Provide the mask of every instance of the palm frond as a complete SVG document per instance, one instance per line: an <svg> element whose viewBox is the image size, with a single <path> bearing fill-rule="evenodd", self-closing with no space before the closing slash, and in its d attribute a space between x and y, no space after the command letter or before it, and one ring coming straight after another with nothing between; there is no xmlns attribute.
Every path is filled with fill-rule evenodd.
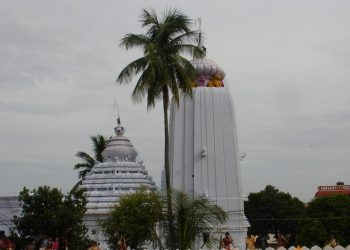
<svg viewBox="0 0 350 250"><path fill-rule="evenodd" d="M184 13L179 10L175 8L176 9L167 9L164 13L162 23L165 25L164 30L168 30L168 33L172 33L174 34L178 32L186 32L190 31L189 27L190 27L192 23L191 19L187 17Z"/></svg>
<svg viewBox="0 0 350 250"><path fill-rule="evenodd" d="M194 58L199 58L204 56L205 54L205 53L202 49L197 46L190 44L177 44L173 46L174 48L174 50L178 51L179 54L186 54L191 56Z"/></svg>
<svg viewBox="0 0 350 250"><path fill-rule="evenodd" d="M95 160L88 154L84 152L80 151L78 152L77 152L75 156L79 157L80 158L87 163L93 163Z"/></svg>
<svg viewBox="0 0 350 250"><path fill-rule="evenodd" d="M100 161L98 162L103 162L103 158L102 153L106 147L107 141L102 135L99 135L95 136L91 136L90 139L92 140L93 144L93 151L95 155L95 160Z"/></svg>
<svg viewBox="0 0 350 250"><path fill-rule="evenodd" d="M159 24L158 18L156 13L154 9L148 9L150 10L144 9L143 9L141 14L141 18L140 22L142 23L142 27L147 27L145 26L153 25L158 26Z"/></svg>
<svg viewBox="0 0 350 250"><path fill-rule="evenodd" d="M122 83L127 83L131 81L133 75L135 75L139 73L147 67L148 62L146 58L145 57L141 57L134 61L133 61L130 63L122 70L117 79L117 82Z"/></svg>
<svg viewBox="0 0 350 250"><path fill-rule="evenodd" d="M120 43L120 46L123 46L127 50L134 47L145 47L150 41L150 39L146 36L142 34L136 34L128 33L130 34L126 34L122 39Z"/></svg>

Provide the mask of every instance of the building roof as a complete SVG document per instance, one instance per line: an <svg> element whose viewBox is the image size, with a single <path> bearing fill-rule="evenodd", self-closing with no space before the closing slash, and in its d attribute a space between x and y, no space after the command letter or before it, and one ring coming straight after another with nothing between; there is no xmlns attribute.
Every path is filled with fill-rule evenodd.
<svg viewBox="0 0 350 250"><path fill-rule="evenodd" d="M320 197L325 196L342 194L343 195L350 195L350 185L333 185L329 186L320 186L318 187L318 191L316 192L315 197Z"/></svg>

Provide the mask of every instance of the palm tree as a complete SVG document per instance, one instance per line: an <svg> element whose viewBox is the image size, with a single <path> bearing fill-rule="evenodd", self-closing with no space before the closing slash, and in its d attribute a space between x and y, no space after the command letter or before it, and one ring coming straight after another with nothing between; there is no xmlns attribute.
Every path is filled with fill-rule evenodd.
<svg viewBox="0 0 350 250"><path fill-rule="evenodd" d="M78 185L80 184L82 179L86 176L86 174L90 172L96 161L101 162L103 162L103 158L102 153L105 148L106 148L106 144L107 140L101 135L96 135L98 136L91 136L90 138L92 142L93 146L92 146L94 154L94 158L87 153L81 151L77 152L75 156L79 157L82 161L82 162L75 164L74 169L80 170L78 175L80 180L78 183Z"/></svg>
<svg viewBox="0 0 350 250"><path fill-rule="evenodd" d="M173 222L174 232L172 236L174 239L176 249L193 249L195 241L199 239L198 235L203 237L204 242L201 248L205 245L209 248L215 248L217 244L215 237L209 233L214 231L216 227L223 223L227 220L227 214L222 208L212 203L205 196L194 196L174 190L172 193L172 214L174 219ZM170 233L166 225L164 233L167 235Z"/></svg>
<svg viewBox="0 0 350 250"><path fill-rule="evenodd" d="M179 97L181 93L192 97L192 82L195 77L195 70L192 65L182 54L186 53L198 58L203 54L202 50L198 47L192 44L197 38L197 32L190 30L191 20L181 12L176 9L165 11L160 20L154 10L147 10L143 9L141 17L141 26L147 30L144 34L134 34L130 33L125 35L120 44L127 50L135 47L139 47L143 49L143 56L130 63L122 70L117 79L118 83L127 83L131 81L132 76L140 74L135 87L132 93L132 98L134 102L139 102L147 95L147 109L154 107L157 101L163 100L164 129L164 164L166 179L168 212L172 210L171 195L169 195L171 189L170 180L169 151L168 116L168 111L171 93L175 102L179 104ZM173 235L172 218L170 213L168 217L170 231L170 248L174 249L175 243L171 235Z"/></svg>
<svg viewBox="0 0 350 250"><path fill-rule="evenodd" d="M181 12L176 9L165 11L163 17L159 19L154 10L147 10L143 9L141 17L141 26L147 30L144 34L126 34L122 40L120 45L127 50L136 47L142 48L144 56L137 59L128 64L120 73L117 80L120 83L127 83L131 81L132 76L140 74L135 87L132 93L132 98L134 102L140 102L143 98L147 96L147 109L154 107L156 102L160 100L163 100L164 124L164 138L165 142L164 153L164 164L167 190L170 190L169 146L168 123L168 111L170 100L169 94L172 94L174 100L178 105L180 93L192 96L192 88L191 84L195 76L195 70L192 65L182 54L187 53L197 58L203 54L202 50L191 43L197 39L198 32L190 30L191 20Z"/></svg>

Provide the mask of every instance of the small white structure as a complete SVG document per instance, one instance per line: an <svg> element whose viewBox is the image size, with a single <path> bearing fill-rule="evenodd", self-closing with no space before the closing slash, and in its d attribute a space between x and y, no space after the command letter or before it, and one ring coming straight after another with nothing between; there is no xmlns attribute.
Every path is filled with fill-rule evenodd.
<svg viewBox="0 0 350 250"><path fill-rule="evenodd" d="M225 75L222 69L214 62L205 58L191 60L196 70L197 76L197 81L193 83L193 98L181 97L178 105L172 101L170 115L170 167L172 188L199 195L204 195L224 209L228 215L228 222L218 231L225 232L230 232L238 248L244 249L246 232L249 225L244 214L244 208L240 168L239 166L240 158L238 147L233 100L223 81Z"/></svg>
<svg viewBox="0 0 350 250"><path fill-rule="evenodd" d="M14 225L12 221L14 216L18 216L20 212L20 204L18 200L18 195L16 194L2 194L4 195L0 195L0 231L5 231L6 235L10 234L9 233L10 228Z"/></svg>
<svg viewBox="0 0 350 250"><path fill-rule="evenodd" d="M95 164L90 173L86 176L82 182L82 187L86 188L87 202L87 211L84 216L84 222L88 228L88 233L90 238L100 243L103 249L108 249L105 242L100 226L100 221L106 218L110 211L113 205L117 204L121 196L137 191L143 186L151 190L155 190L155 183L149 175L142 161L138 160L136 151L128 138L124 136L125 129L119 124L115 129L116 135L109 140L103 153L104 162Z"/></svg>

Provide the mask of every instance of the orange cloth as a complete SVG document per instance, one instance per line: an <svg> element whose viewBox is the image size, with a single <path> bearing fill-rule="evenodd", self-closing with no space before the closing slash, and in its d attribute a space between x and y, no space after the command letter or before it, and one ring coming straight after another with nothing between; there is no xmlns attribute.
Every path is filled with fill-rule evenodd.
<svg viewBox="0 0 350 250"><path fill-rule="evenodd" d="M256 249L255 244L255 237L253 236L248 236L245 238L246 248L246 249L253 250L255 250Z"/></svg>

